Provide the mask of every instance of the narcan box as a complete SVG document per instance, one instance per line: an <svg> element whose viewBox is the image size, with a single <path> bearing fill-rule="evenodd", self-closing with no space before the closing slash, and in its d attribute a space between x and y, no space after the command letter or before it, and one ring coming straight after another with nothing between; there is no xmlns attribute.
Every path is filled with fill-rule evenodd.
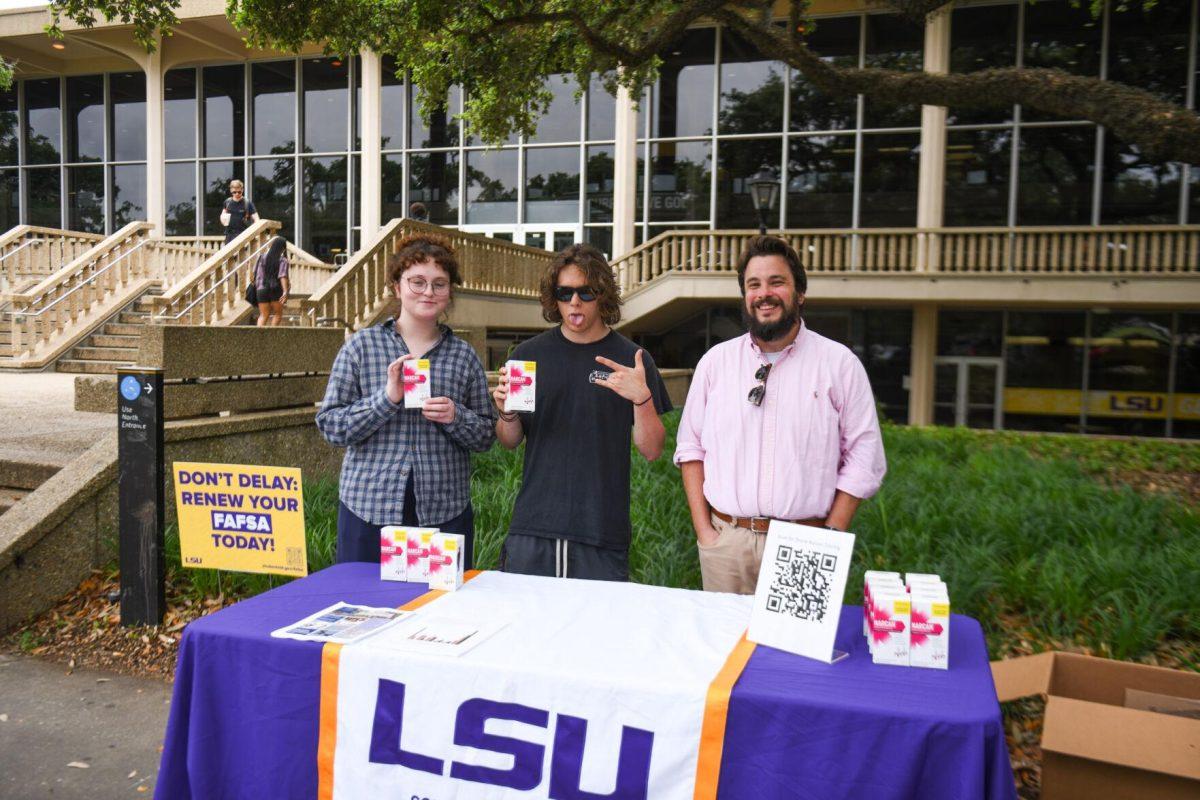
<svg viewBox="0 0 1200 800"><path fill-rule="evenodd" d="M906 593L882 589L873 595L872 634L872 659L874 663L904 666L909 666L911 601Z"/></svg>
<svg viewBox="0 0 1200 800"><path fill-rule="evenodd" d="M406 551L407 581L412 582L426 582L429 577L429 558L433 536L440 531L435 528L407 528Z"/></svg>
<svg viewBox="0 0 1200 800"><path fill-rule="evenodd" d="M941 669L949 669L950 606L948 598L944 593L923 593L915 590L911 600L910 627L910 645L909 664L914 667Z"/></svg>
<svg viewBox="0 0 1200 800"><path fill-rule="evenodd" d="M464 575L465 545L465 536L461 534L439 532L432 537L428 559L428 586L431 590L435 589L453 591L462 586Z"/></svg>
<svg viewBox="0 0 1200 800"><path fill-rule="evenodd" d="M404 408L409 409L420 409L424 407L424 402L432 397L431 388L431 367L429 359L415 359L404 363L403 367L404 387Z"/></svg>
<svg viewBox="0 0 1200 800"><path fill-rule="evenodd" d="M536 361L509 360L506 364L508 385L508 391L505 401L505 412L533 412L535 408L536 386Z"/></svg>
<svg viewBox="0 0 1200 800"><path fill-rule="evenodd" d="M401 581L407 581L407 528L402 526L385 526L381 528L380 546L380 576L382 580Z"/></svg>

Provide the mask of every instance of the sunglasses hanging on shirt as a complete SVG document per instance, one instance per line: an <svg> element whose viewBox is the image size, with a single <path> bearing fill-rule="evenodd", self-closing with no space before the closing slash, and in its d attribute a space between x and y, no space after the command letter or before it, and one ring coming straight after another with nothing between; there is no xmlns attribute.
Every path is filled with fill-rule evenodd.
<svg viewBox="0 0 1200 800"><path fill-rule="evenodd" d="M766 383L770 373L772 364L768 363L763 363L755 373L754 378L759 384L751 389L747 397L748 401L755 406L760 406L764 398Z"/></svg>

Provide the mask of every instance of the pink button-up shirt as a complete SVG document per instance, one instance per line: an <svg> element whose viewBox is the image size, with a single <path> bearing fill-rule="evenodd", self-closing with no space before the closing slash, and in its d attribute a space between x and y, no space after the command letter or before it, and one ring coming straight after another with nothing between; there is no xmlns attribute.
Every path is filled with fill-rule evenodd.
<svg viewBox="0 0 1200 800"><path fill-rule="evenodd" d="M795 520L827 517L837 489L859 498L868 498L878 490L887 469L873 395L863 365L848 348L811 331L802 322L798 337L782 351L770 371L762 404L756 408L746 397L756 384L753 375L766 360L749 334L713 347L699 362L693 377L678 432L674 463L703 460L705 468L704 494L712 508L734 516L756 516Z"/></svg>

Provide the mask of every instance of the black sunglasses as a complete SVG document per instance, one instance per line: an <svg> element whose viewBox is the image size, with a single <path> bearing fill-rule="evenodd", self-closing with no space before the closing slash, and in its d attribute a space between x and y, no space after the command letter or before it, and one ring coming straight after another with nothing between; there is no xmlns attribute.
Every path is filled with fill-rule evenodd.
<svg viewBox="0 0 1200 800"><path fill-rule="evenodd" d="M595 300L597 296L596 292L587 286L581 287L559 285L554 288L554 298L559 302L570 302L575 294L578 293L580 300L584 302L591 302Z"/></svg>
<svg viewBox="0 0 1200 800"><path fill-rule="evenodd" d="M756 406L761 406L765 393L766 382L769 376L772 364L768 363L763 363L755 373L754 379L760 383L751 389L747 398L749 402Z"/></svg>

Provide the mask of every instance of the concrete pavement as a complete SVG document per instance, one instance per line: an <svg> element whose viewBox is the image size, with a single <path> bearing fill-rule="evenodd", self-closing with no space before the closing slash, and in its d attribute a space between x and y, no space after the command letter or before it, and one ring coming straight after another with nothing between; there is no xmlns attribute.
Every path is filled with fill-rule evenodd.
<svg viewBox="0 0 1200 800"><path fill-rule="evenodd" d="M104 434L116 429L115 414L74 411L74 375L50 372L36 373L0 372L0 458L63 465L86 450Z"/></svg>

